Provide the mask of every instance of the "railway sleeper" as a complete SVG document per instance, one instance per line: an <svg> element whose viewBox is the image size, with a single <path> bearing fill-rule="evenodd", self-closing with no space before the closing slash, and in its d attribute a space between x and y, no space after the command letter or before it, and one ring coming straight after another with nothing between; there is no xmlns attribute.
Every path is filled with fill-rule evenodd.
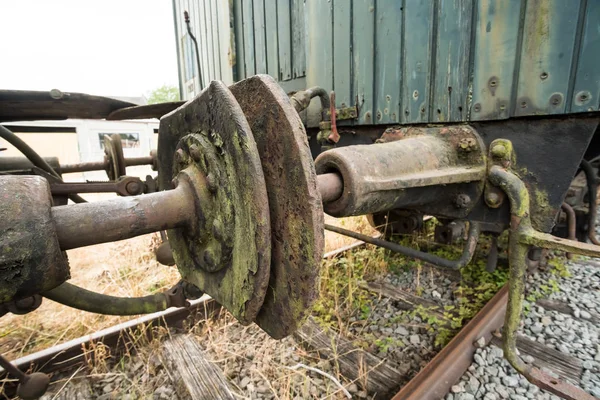
<svg viewBox="0 0 600 400"><path fill-rule="evenodd" d="M471 125L415 126L388 129L373 145L332 146L313 160L298 109L270 76L257 75L230 86L214 81L193 100L161 117L157 155L139 162L155 164L158 171L158 192L75 205L53 205L51 184L41 176L0 175L0 238L2 242L0 298L4 311L28 312L38 307L40 295L80 309L107 314L131 314L148 313L186 304L186 299L207 293L232 313L243 324L256 323L273 338L280 339L297 331L305 320L317 295L318 270L323 252L325 228L426 261L442 268L459 269L471 260L481 231L498 233L508 228L510 273L508 304L504 328L504 353L509 362L530 381L564 398L586 398L583 392L524 364L516 353L516 335L521 317L527 256L532 247L557 249L577 254L600 256L600 247L547 234L545 215L555 215L559 208L547 205L537 191L532 200L530 180L523 178L526 162L519 160L511 137L491 140ZM167 292L140 298L119 298L91 292L69 284L69 266L65 250L167 230L168 244L162 250L161 261L178 266L183 282ZM403 218L400 229L415 230L425 214L469 222L469 236L459 260L447 260L381 239L376 239L324 224L323 212L338 217L395 213ZM102 165L117 180L124 164L116 149ZM29 398L43 390L40 383L33 392L28 384L41 380L22 377L22 393ZM324 117L323 130L335 126L335 112ZM106 147L115 150L111 140Z"/></svg>

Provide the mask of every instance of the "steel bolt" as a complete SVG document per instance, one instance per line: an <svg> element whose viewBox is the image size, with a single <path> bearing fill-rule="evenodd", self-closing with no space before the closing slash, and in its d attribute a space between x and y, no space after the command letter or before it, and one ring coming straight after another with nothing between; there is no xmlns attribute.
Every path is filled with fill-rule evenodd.
<svg viewBox="0 0 600 400"><path fill-rule="evenodd" d="M469 195L465 194L460 194L456 196L455 200L455 204L457 208L465 208L471 203L471 199Z"/></svg>
<svg viewBox="0 0 600 400"><path fill-rule="evenodd" d="M175 153L175 161L179 164L185 164L186 158L187 158L185 152L181 149L177 149L177 150Z"/></svg>
<svg viewBox="0 0 600 400"><path fill-rule="evenodd" d="M491 192L486 193L485 200L486 204L490 207L492 208L496 208L500 206L502 202L502 199L500 195L494 191L489 191Z"/></svg>
<svg viewBox="0 0 600 400"><path fill-rule="evenodd" d="M462 138L459 142L458 146L459 150L466 152L470 152L471 151L476 147L476 143L475 139L471 138Z"/></svg>
<svg viewBox="0 0 600 400"><path fill-rule="evenodd" d="M194 161L198 162L201 160L202 156L202 152L198 145L194 144L192 144L189 148L189 152L191 156Z"/></svg>
<svg viewBox="0 0 600 400"><path fill-rule="evenodd" d="M218 240L222 240L223 238L223 225L221 221L217 219L214 219L212 228L213 236Z"/></svg>
<svg viewBox="0 0 600 400"><path fill-rule="evenodd" d="M141 193L141 187L139 182L137 181L132 181L128 183L127 182L126 188L127 192L132 195L136 195Z"/></svg>
<svg viewBox="0 0 600 400"><path fill-rule="evenodd" d="M216 266L216 262L215 261L214 256L211 251L207 249L207 250L204 251L203 258L204 262L209 270L213 270Z"/></svg>
<svg viewBox="0 0 600 400"><path fill-rule="evenodd" d="M507 150L505 146L501 144L497 144L492 147L491 152L494 158L502 159L507 156Z"/></svg>
<svg viewBox="0 0 600 400"><path fill-rule="evenodd" d="M481 110L481 105L478 103L474 105L474 111L476 112L480 112Z"/></svg>
<svg viewBox="0 0 600 400"><path fill-rule="evenodd" d="M206 179L209 191L213 193L215 193L217 190L218 189L215 175L211 172L206 177Z"/></svg>

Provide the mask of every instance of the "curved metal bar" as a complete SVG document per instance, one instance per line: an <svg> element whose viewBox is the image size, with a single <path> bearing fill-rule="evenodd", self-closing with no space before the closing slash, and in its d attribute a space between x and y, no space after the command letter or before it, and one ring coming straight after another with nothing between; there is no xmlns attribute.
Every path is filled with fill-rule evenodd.
<svg viewBox="0 0 600 400"><path fill-rule="evenodd" d="M595 225L597 213L597 192L598 186L596 177L591 163L586 160L581 160L581 167L584 172L586 179L588 190L589 205L588 220L588 237L592 243L596 245L600 245L600 241L596 238L595 231Z"/></svg>
<svg viewBox="0 0 600 400"><path fill-rule="evenodd" d="M429 253L424 252L381 239L362 234L327 224L324 225L325 229L339 234L355 238L377 246L386 248L392 251L403 254L410 257L418 259L442 268L456 270L465 266L471 261L478 243L480 231L479 224L471 221L467 240L461 256L458 260L448 260Z"/></svg>
<svg viewBox="0 0 600 400"><path fill-rule="evenodd" d="M177 285L172 289L166 292L142 297L133 297L131 298L106 295L88 290L66 282L55 288L41 295L62 304L85 311L107 315L131 315L146 314L161 311L173 306L182 306L186 305L183 291Z"/></svg>
<svg viewBox="0 0 600 400"><path fill-rule="evenodd" d="M187 30L187 31L194 44L195 49L195 53L198 70L199 82L201 91L203 88L203 82L202 77L200 60L199 55L197 39L196 38L191 31L189 15L187 11L184 11L184 19L186 24Z"/></svg>
<svg viewBox="0 0 600 400"><path fill-rule="evenodd" d="M331 118L327 114L327 112L330 108L331 103L330 100L329 95L326 90L320 87L313 87L300 91L299 91L292 96L291 100L294 107L297 112L300 112L308 107L312 98L319 97L321 105L323 120L328 120Z"/></svg>
<svg viewBox="0 0 600 400"><path fill-rule="evenodd" d="M503 333L503 344L504 356L515 369L534 384L557 395L566 399L594 399L589 394L567 382L555 379L536 368L530 365L526 365L518 355L516 345L522 310L525 286L525 280L527 268L526 259L530 245L576 252L580 254L598 254L600 247L565 239L556 238L551 235L535 231L532 227L529 212L529 194L525 185L518 176L498 166L491 166L488 177L492 184L501 188L509 196L511 212L511 228L509 232L509 258L510 272L508 301Z"/></svg>

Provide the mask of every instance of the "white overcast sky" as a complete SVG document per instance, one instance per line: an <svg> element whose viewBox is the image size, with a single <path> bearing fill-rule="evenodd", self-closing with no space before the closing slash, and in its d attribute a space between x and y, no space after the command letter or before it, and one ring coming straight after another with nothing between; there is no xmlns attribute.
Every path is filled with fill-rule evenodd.
<svg viewBox="0 0 600 400"><path fill-rule="evenodd" d="M80 92L99 95L132 96L146 95L149 91L164 84L178 85L172 4L170 0L0 0L0 89L50 90L56 88L66 92Z"/></svg>

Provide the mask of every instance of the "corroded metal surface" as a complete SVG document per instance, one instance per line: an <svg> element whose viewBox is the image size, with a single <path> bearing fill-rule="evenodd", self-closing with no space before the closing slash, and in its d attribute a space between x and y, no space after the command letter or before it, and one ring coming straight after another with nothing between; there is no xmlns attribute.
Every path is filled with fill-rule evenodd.
<svg viewBox="0 0 600 400"><path fill-rule="evenodd" d="M60 251L59 244L50 213L51 199L49 184L45 179L35 176L1 176L0 181L0 197L2 204L0 208L0 303L33 295L40 292L54 288L69 278L69 267L65 254Z"/></svg>
<svg viewBox="0 0 600 400"><path fill-rule="evenodd" d="M282 338L295 331L307 315L317 295L318 270L324 246L323 221L323 210L315 172L305 131L301 121L286 95L270 76L259 75L233 85L231 89L247 118L257 143L269 196L272 242L271 277L265 301L256 321L258 325L274 338Z"/></svg>
<svg viewBox="0 0 600 400"><path fill-rule="evenodd" d="M115 99L78 93L62 92L55 89L49 92L43 91L0 90L0 121L57 120L72 118L91 119L100 119L104 118L117 109L134 106L135 104Z"/></svg>
<svg viewBox="0 0 600 400"><path fill-rule="evenodd" d="M110 180L116 180L120 177L126 175L126 165L123 150L121 138L117 133L112 135L106 135L103 140L106 164L105 163L106 172Z"/></svg>
<svg viewBox="0 0 600 400"><path fill-rule="evenodd" d="M509 239L509 294L503 334L504 339L503 344L504 356L514 368L531 382L557 395L567 399L586 399L593 398L580 389L567 382L552 378L530 365L525 364L518 354L516 346L517 334L521 319L525 289L524 285L527 268L526 259L530 246L563 250L593 256L600 257L600 246L557 238L551 235L534 231L531 222L529 208L529 192L525 185L518 176L497 165L490 167L489 178L491 183L501 188L510 200L511 216Z"/></svg>
<svg viewBox="0 0 600 400"><path fill-rule="evenodd" d="M342 176L344 191L340 198L325 205L325 211L329 214L338 217L379 212L399 208L410 208L436 215L458 218L464 218L474 206L482 191L485 173L485 148L481 139L472 127L465 126L437 128L389 128L375 145L341 147L327 151L318 156L315 162L318 174L337 172Z"/></svg>
<svg viewBox="0 0 600 400"><path fill-rule="evenodd" d="M162 190L173 188L172 180L180 169L184 173L178 177L196 181L204 181L206 189L200 193L199 207L203 211L189 216L197 220L196 232L174 229L167 232L177 266L184 279L192 283L224 306L243 324L249 324L255 319L263 302L269 280L271 242L268 201L263 174L254 138L243 112L228 88L220 82L213 82L197 98L162 118L160 125L158 156L159 164L159 186ZM218 239L220 234L229 241L230 250L208 244L207 233ZM211 220L213 224L210 232L206 232L207 220ZM203 250L203 257L199 259L199 250ZM217 266L217 258L222 264Z"/></svg>

